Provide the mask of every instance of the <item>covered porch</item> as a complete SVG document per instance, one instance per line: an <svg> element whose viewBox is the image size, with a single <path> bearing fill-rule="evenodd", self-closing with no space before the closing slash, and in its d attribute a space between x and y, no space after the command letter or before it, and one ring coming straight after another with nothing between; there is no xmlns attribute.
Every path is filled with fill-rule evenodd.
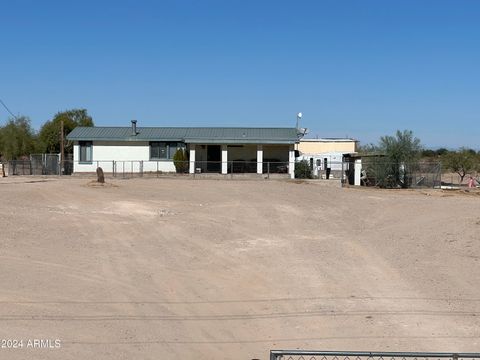
<svg viewBox="0 0 480 360"><path fill-rule="evenodd" d="M242 173L249 174L270 174L279 173L287 174L294 179L295 155L293 144L217 144L212 143L200 144L188 143L189 153L189 171L191 174L198 173L237 174Z"/></svg>

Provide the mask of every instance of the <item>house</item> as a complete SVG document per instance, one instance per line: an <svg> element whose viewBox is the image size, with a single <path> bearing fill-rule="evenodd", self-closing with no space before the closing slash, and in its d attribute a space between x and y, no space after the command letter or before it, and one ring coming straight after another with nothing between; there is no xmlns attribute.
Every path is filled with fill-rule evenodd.
<svg viewBox="0 0 480 360"><path fill-rule="evenodd" d="M173 161L173 156L178 149L186 149L188 156L188 173L218 173L223 174L234 173L284 173L294 178L295 156L294 146L299 142L299 135L296 128L187 127L138 127L134 119L129 127L77 127L67 136L67 140L73 141L74 173L94 172L99 165L106 172L121 171L136 172L175 172L176 168Z"/></svg>
<svg viewBox="0 0 480 360"><path fill-rule="evenodd" d="M353 154L357 152L358 142L357 140L349 138L319 138L317 139L300 139L297 145L298 155L297 160L305 160L309 161L313 170L314 176L319 176L322 170L334 173L339 176L341 175L343 157L347 154Z"/></svg>

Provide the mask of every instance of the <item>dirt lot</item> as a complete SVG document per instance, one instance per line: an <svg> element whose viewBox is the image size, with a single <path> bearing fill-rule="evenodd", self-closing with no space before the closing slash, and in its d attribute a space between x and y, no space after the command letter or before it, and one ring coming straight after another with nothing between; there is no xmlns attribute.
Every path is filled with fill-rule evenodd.
<svg viewBox="0 0 480 360"><path fill-rule="evenodd" d="M295 183L287 181L236 181L164 179L117 180L105 187L88 186L89 179L0 178L0 339L61 339L61 347L57 349L0 349L0 359L267 359L269 349L366 350L401 351L479 351L480 339L480 196L470 193L457 194L438 191L411 191L347 189L315 183Z"/></svg>

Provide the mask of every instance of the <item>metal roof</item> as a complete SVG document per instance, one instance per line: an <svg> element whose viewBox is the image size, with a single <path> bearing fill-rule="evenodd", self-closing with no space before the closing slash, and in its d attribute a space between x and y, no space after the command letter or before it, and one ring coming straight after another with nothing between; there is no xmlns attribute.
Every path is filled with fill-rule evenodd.
<svg viewBox="0 0 480 360"><path fill-rule="evenodd" d="M137 135L132 135L132 127L78 127L68 134L67 139L74 141L182 141L188 143L231 144L246 144L250 143L263 144L293 144L298 142L297 128L251 128L229 127L137 127Z"/></svg>

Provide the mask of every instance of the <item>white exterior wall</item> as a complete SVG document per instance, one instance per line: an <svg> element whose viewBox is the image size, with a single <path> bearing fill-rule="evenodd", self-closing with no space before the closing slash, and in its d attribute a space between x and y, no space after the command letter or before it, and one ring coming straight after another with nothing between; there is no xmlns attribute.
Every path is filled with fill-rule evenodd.
<svg viewBox="0 0 480 360"><path fill-rule="evenodd" d="M73 151L74 153L74 173L89 172L95 172L98 165L106 172L112 172L113 165L113 161L117 162L117 172L131 172L129 171L138 172L140 169L140 161L143 161L143 172L150 172L160 171L167 172L175 172L175 167L172 160L150 160L150 149L149 142L105 142L93 141L92 150L92 162L83 164L79 162L80 156L79 142L75 142Z"/></svg>

